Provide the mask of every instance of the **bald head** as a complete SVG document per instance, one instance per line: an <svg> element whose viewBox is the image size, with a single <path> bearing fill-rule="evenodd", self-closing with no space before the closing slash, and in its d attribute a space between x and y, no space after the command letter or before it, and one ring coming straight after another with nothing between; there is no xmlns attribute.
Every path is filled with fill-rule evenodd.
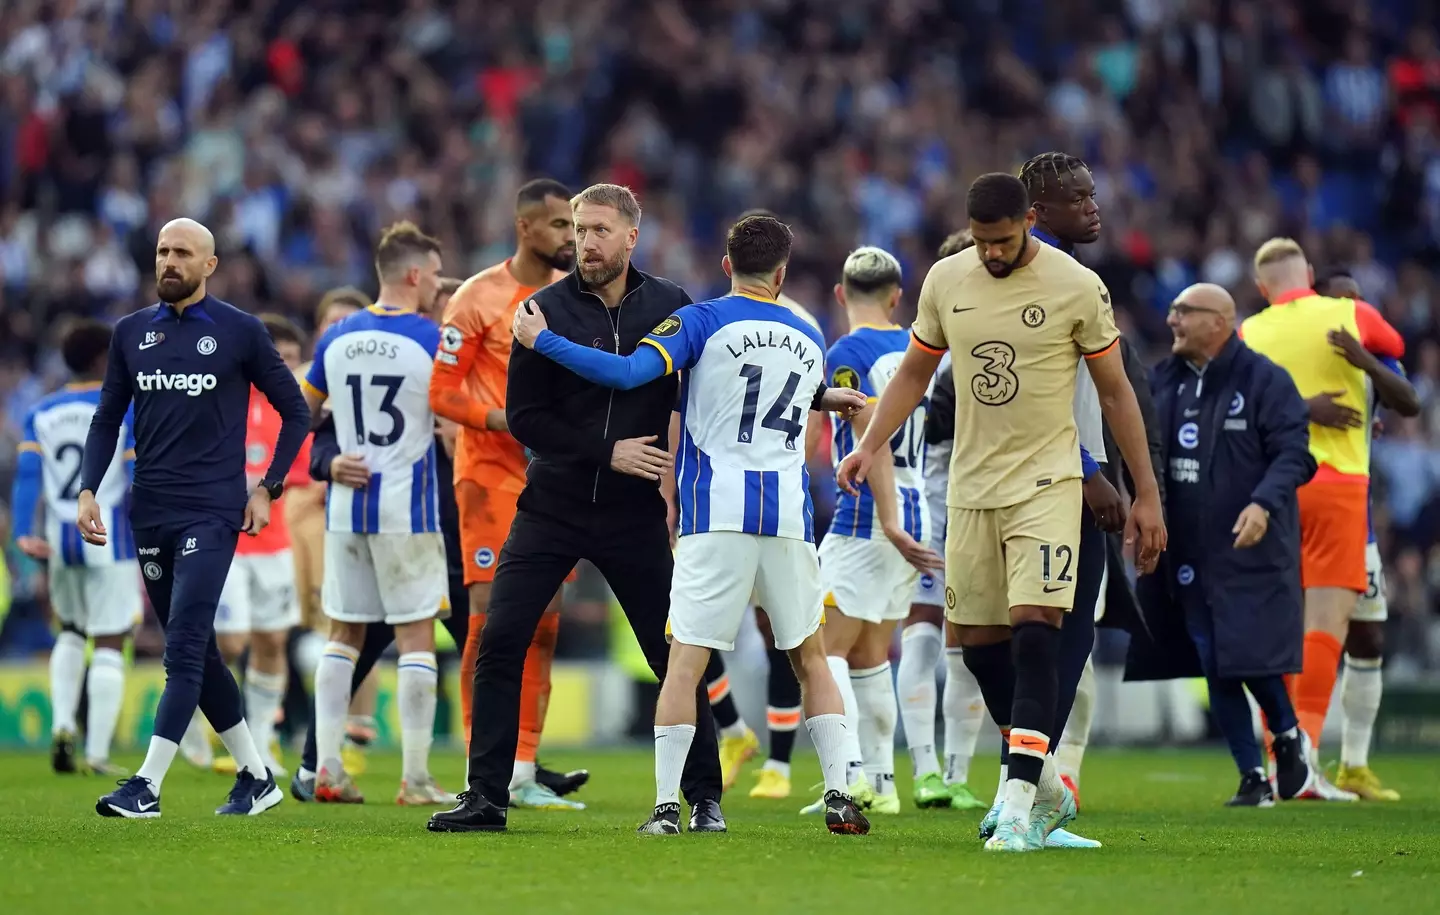
<svg viewBox="0 0 1440 915"><path fill-rule="evenodd" d="M1202 364L1214 358L1225 345L1234 332L1236 316L1235 303L1229 292L1219 285L1208 283L1193 284L1181 292L1172 303L1167 322L1174 336L1172 352L1194 362Z"/></svg>
<svg viewBox="0 0 1440 915"><path fill-rule="evenodd" d="M179 218L166 223L159 232L156 250L156 279L158 296L163 301L182 308L206 295L205 284L217 265L214 237L210 230L193 219Z"/></svg>
<svg viewBox="0 0 1440 915"><path fill-rule="evenodd" d="M187 243L206 258L215 254L215 243L213 235L209 229L197 221L186 217L182 217L170 221L161 228L159 237L162 241L168 238L175 243Z"/></svg>
<svg viewBox="0 0 1440 915"><path fill-rule="evenodd" d="M1187 288L1177 297L1176 302L1188 304L1196 308L1205 308L1220 314L1233 326L1236 312L1235 303L1230 293L1224 287L1211 283L1198 283Z"/></svg>

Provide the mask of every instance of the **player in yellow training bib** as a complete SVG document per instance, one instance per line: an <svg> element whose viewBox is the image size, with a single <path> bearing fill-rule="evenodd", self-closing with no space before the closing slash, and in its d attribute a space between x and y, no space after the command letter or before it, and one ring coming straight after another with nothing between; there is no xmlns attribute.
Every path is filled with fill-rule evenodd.
<svg viewBox="0 0 1440 915"><path fill-rule="evenodd" d="M950 350L956 391L955 432L947 500L947 618L959 625L965 661L980 683L992 715L1008 734L1009 754L1005 802L987 850L1039 851L1048 833L1075 818L1074 796L1061 782L1049 750L1055 714L1060 626L1072 604L1082 505L1080 449L1072 411L1078 361L1086 357L1105 417L1136 480L1136 496L1125 537L1135 543L1141 572L1150 572L1165 544L1165 531L1143 423L1120 356L1109 291L1092 270L1030 236L1034 218L1024 186L1016 177L995 172L978 178L966 195L974 247L938 262L924 280L909 350L880 399L864 438L836 471L841 486L849 490L866 478L872 461L922 399L944 352Z"/></svg>

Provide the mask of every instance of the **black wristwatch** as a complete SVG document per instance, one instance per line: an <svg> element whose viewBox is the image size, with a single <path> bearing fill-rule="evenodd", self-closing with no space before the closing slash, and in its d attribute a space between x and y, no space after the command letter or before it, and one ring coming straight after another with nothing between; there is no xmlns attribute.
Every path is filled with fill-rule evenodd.
<svg viewBox="0 0 1440 915"><path fill-rule="evenodd" d="M283 493L285 487L283 482L272 482L263 480L259 483L259 487L265 490L269 496L272 502L279 500Z"/></svg>

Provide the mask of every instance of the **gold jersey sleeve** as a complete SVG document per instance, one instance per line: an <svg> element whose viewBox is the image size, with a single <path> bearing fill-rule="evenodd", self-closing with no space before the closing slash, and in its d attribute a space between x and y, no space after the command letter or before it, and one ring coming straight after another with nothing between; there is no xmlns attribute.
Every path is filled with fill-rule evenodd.
<svg viewBox="0 0 1440 915"><path fill-rule="evenodd" d="M935 351L950 349L956 393L955 432L947 500L950 507L973 509L1003 508L1024 502L1058 481L1080 477L1079 441L1073 413L1077 365L1082 357L1102 355L1119 342L1108 291L1097 275L1066 254L1031 240L1040 247L1031 263L1002 279L990 276L973 248L939 261L925 278L912 331L917 345Z"/></svg>

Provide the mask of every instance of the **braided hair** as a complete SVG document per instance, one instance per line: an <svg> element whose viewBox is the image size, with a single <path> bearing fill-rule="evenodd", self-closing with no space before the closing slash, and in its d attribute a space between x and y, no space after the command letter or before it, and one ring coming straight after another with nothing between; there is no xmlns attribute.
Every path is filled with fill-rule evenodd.
<svg viewBox="0 0 1440 915"><path fill-rule="evenodd" d="M1067 175L1072 177L1077 169L1089 169L1088 165L1078 157L1060 152L1052 151L1037 155L1026 162L1020 170L1019 176L1032 202L1044 196L1051 178L1062 188Z"/></svg>

